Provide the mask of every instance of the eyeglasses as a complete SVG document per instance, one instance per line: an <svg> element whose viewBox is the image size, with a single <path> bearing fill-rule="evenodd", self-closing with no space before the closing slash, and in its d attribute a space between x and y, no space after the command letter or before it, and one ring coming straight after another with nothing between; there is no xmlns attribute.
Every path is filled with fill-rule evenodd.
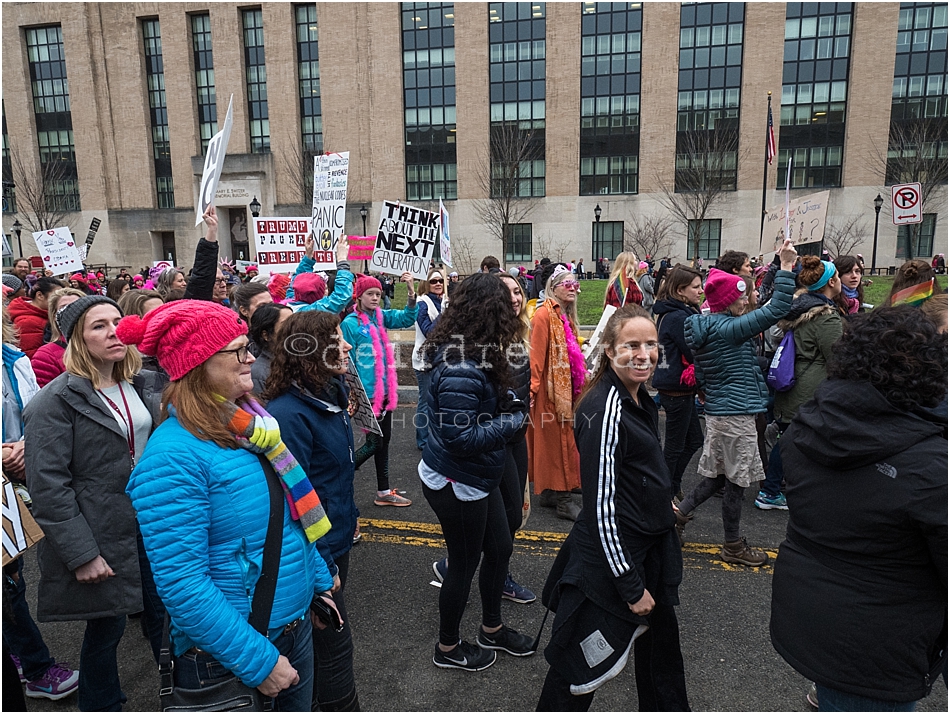
<svg viewBox="0 0 950 714"><path fill-rule="evenodd" d="M572 280L567 280L560 283L557 287L561 287L568 290L577 290L579 287L579 282Z"/></svg>
<svg viewBox="0 0 950 714"><path fill-rule="evenodd" d="M227 279L225 278L216 278L215 280L215 284L227 284Z"/></svg>
<svg viewBox="0 0 950 714"><path fill-rule="evenodd" d="M431 284L443 284L445 280L441 279L430 279L429 282Z"/></svg>
<svg viewBox="0 0 950 714"><path fill-rule="evenodd" d="M244 345L238 348L227 350L219 350L216 354L234 353L237 359L240 364L247 364L249 353L248 345Z"/></svg>

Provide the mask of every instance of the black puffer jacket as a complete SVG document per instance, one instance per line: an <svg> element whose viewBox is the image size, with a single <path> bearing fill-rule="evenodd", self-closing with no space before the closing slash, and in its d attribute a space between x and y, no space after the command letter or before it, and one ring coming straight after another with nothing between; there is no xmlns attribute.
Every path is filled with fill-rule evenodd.
<svg viewBox="0 0 950 714"><path fill-rule="evenodd" d="M683 363L684 356L689 365L693 363L693 354L686 342L684 328L686 318L692 315L699 314L699 310L679 300L671 299L665 299L654 302L653 311L657 319L659 341L662 349L653 380L653 387L659 390L670 392L690 392L693 388L681 382L682 374L685 367Z"/></svg>
<svg viewBox="0 0 950 714"><path fill-rule="evenodd" d="M184 299L191 299L211 301L213 296L213 292L218 264L219 243L215 242L209 242L202 237L197 245L193 267L185 292Z"/></svg>
<svg viewBox="0 0 950 714"><path fill-rule="evenodd" d="M520 353L515 353L515 346L509 352L509 357L511 368L511 389L518 400L528 404L530 399L530 384L531 374L527 346L524 346L523 361ZM514 433L507 443L514 444L524 437L528 427L526 422L523 427Z"/></svg>
<svg viewBox="0 0 950 714"><path fill-rule="evenodd" d="M453 346L441 346L435 354L430 379L429 396L431 411L429 434L422 457L428 466L449 479L489 492L500 483L505 455L505 444L523 425L527 411L510 414L499 413L498 398L495 388L488 380L477 359L460 360L459 351Z"/></svg>
<svg viewBox="0 0 950 714"><path fill-rule="evenodd" d="M803 406L780 441L790 517L785 541L781 544L772 582L771 639L777 652L802 675L825 686L867 698L904 702L926 697L944 659L947 640L948 491L946 423L933 414L898 411L869 383L827 379Z"/></svg>

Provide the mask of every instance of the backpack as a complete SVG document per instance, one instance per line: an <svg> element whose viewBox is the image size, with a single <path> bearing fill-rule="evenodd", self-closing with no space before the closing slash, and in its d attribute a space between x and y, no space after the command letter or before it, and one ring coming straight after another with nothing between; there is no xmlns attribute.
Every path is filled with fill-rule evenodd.
<svg viewBox="0 0 950 714"><path fill-rule="evenodd" d="M768 370L767 383L778 392L786 392L792 389L796 384L795 369L796 352L794 338L794 331L790 329L785 334L775 354Z"/></svg>

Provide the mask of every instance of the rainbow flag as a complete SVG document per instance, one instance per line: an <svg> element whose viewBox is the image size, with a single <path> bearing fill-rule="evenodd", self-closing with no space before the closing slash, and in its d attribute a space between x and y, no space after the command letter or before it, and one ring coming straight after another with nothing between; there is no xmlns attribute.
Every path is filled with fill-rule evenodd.
<svg viewBox="0 0 950 714"><path fill-rule="evenodd" d="M935 277L930 281L912 286L904 289L894 294L891 301L891 306L902 305L920 306L925 301L933 295L934 289Z"/></svg>

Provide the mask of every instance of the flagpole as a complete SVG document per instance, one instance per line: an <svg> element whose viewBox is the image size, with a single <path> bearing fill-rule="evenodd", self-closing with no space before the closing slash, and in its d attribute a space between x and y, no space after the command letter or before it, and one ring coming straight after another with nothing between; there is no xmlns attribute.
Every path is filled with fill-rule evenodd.
<svg viewBox="0 0 950 714"><path fill-rule="evenodd" d="M765 147L765 152L763 171L762 200L760 223L760 236L759 251L761 254L764 229L764 223L766 212L766 201L769 161L769 148L772 128L767 123L767 127ZM772 92L768 91L768 116L771 117L771 98Z"/></svg>

